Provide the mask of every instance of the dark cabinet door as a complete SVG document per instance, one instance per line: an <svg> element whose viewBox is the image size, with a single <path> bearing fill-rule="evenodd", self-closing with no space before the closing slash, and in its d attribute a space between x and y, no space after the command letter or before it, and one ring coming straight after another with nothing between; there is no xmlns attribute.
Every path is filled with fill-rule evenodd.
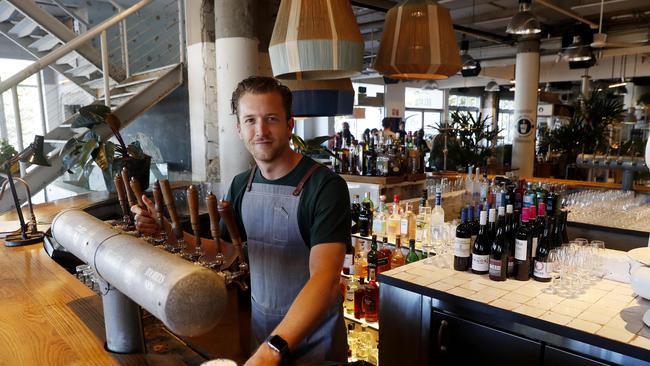
<svg viewBox="0 0 650 366"><path fill-rule="evenodd" d="M431 318L431 356L430 361L431 365L477 365L486 366L491 365L506 366L539 365L541 348L540 343L473 322L440 312L434 309Z"/></svg>
<svg viewBox="0 0 650 366"><path fill-rule="evenodd" d="M546 346L544 350L543 366L604 366L608 364L600 362L582 356L577 354L558 349L550 346Z"/></svg>

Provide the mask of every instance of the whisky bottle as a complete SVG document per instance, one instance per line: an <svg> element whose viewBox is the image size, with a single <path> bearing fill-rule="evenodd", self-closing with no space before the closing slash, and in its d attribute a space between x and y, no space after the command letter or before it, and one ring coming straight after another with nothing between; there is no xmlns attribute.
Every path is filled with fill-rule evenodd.
<svg viewBox="0 0 650 366"><path fill-rule="evenodd" d="M385 201L386 197L383 195L380 196L380 201L378 209L374 213L372 223L372 231L375 235L382 236L387 236L386 229L386 217L385 210L384 205L385 207Z"/></svg>
<svg viewBox="0 0 650 366"><path fill-rule="evenodd" d="M416 223L416 218L414 213L412 212L410 203L406 203L406 210L402 216L400 220L400 235L405 242L411 239L415 239Z"/></svg>
<svg viewBox="0 0 650 366"><path fill-rule="evenodd" d="M391 269L391 251L388 245L388 238L383 236L383 241L381 246L378 251L378 265L377 269L378 269L377 273L381 273L387 271Z"/></svg>
<svg viewBox="0 0 650 366"><path fill-rule="evenodd" d="M399 204L400 199L399 195L395 195L393 205L392 212L387 221L386 230L389 241L394 242L396 237L400 236L401 230L401 218Z"/></svg>
<svg viewBox="0 0 650 366"><path fill-rule="evenodd" d="M363 298L363 310L364 316L367 322L378 322L379 295L379 288L376 282L376 272L372 271L369 271L369 283L365 287Z"/></svg>
<svg viewBox="0 0 650 366"><path fill-rule="evenodd" d="M372 235L371 248L367 255L368 272L369 279L371 273L377 274L379 254L377 250L377 240L376 235Z"/></svg>
<svg viewBox="0 0 650 366"><path fill-rule="evenodd" d="M396 238L395 247L391 254L391 269L396 268L405 264L405 260L406 260L405 256L403 254L401 247L401 242L400 237Z"/></svg>

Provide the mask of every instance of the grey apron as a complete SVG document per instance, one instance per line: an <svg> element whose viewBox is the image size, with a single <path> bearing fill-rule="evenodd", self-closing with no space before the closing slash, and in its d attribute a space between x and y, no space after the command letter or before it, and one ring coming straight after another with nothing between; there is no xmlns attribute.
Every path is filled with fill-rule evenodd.
<svg viewBox="0 0 650 366"><path fill-rule="evenodd" d="M294 300L310 277L309 264L309 249L300 232L298 222L298 208L304 183L319 166L315 165L305 175L296 187L256 183L252 183L256 168L252 170L242 202L242 220L246 231L251 277L252 308L251 313L252 333L257 344L263 342L285 316ZM325 313L319 326L301 342L290 350L288 364L322 364L326 361L342 363L347 361L347 338L343 316L342 297L339 293L336 301Z"/></svg>

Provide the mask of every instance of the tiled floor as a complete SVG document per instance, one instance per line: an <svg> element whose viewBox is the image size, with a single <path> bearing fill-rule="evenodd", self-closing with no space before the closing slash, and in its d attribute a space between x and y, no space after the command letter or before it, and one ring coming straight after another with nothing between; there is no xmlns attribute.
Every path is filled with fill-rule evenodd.
<svg viewBox="0 0 650 366"><path fill-rule="evenodd" d="M528 316L563 325L650 350L650 327L645 326L642 321L643 314L650 309L650 302L635 295L630 285L609 280L602 280L592 283L583 293L571 298L567 298L545 292L550 284L531 280L525 281L508 280L503 282L491 281L488 276L456 271L448 268L441 268L421 261L383 273L386 275L457 296L480 302Z"/></svg>

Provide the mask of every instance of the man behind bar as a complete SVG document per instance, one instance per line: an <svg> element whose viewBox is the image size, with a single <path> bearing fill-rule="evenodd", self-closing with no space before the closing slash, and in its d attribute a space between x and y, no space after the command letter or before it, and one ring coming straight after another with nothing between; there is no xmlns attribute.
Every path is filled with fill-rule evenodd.
<svg viewBox="0 0 650 366"><path fill-rule="evenodd" d="M276 365L282 362L293 364L333 362L342 363L347 360L347 342L339 282L346 246L351 244L349 194L345 180L310 159L293 151L289 144L294 124L291 114L291 91L273 78L253 76L241 81L232 95L231 107L237 118L237 126L240 138L255 160L256 167L234 177L227 197L233 204L242 238L247 241L251 280L253 336L259 346L245 365ZM133 207L138 228L141 232L151 234L158 231L152 201L146 200L148 211Z"/></svg>

